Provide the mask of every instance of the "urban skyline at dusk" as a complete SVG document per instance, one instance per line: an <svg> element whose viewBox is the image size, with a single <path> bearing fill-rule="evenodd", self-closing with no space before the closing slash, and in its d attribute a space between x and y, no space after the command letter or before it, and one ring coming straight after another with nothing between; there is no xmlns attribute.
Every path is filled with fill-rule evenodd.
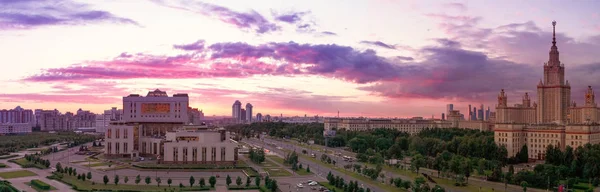
<svg viewBox="0 0 600 192"><path fill-rule="evenodd" d="M122 97L132 94L144 94L151 90L160 89L170 94L188 93L191 107L202 109L208 115L231 116L231 104L236 100L254 104L254 113L289 116L304 115L336 116L339 110L342 116L405 117L419 116L440 118L449 102L464 115L469 104L494 108L499 91L507 88L509 104L520 102L525 91L535 99L535 86L542 77L540 71L547 60L552 38L552 21L557 20L556 34L562 62L567 66L566 77L572 85L573 100L581 103L587 86L600 87L600 62L596 52L600 49L600 19L599 2L591 1L505 1L492 12L485 11L486 1L443 1L433 2L383 0L346 3L342 1L301 1L274 3L267 1L165 1L155 0L130 3L115 1L96 2L70 1L0 1L0 47L5 70L0 70L3 92L0 96L0 108L9 109L19 106L28 109L57 109L61 111L75 111L80 108L99 113L111 107L121 108Z"/></svg>

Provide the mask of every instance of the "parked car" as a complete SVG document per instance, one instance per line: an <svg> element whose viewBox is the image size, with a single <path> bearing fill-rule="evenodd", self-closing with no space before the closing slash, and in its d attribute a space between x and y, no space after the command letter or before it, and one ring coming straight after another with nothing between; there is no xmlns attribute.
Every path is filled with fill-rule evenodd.
<svg viewBox="0 0 600 192"><path fill-rule="evenodd" d="M314 186L318 185L318 183L313 181L307 184L310 186Z"/></svg>
<svg viewBox="0 0 600 192"><path fill-rule="evenodd" d="M297 186L299 188L303 188L305 186L300 183L298 183Z"/></svg>

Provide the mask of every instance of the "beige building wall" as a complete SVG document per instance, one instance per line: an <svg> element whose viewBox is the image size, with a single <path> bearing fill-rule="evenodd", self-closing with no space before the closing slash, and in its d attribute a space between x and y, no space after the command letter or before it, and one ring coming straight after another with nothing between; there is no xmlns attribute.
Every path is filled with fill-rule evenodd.
<svg viewBox="0 0 600 192"><path fill-rule="evenodd" d="M108 155L123 155L130 154L134 149L134 126L126 125L111 125L106 129L105 136L105 145L106 149L105 153Z"/></svg>

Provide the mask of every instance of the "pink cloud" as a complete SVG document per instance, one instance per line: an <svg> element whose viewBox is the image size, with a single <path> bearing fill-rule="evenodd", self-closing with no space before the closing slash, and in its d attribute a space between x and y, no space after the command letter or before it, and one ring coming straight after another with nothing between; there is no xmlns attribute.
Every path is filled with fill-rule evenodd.
<svg viewBox="0 0 600 192"><path fill-rule="evenodd" d="M119 97L89 95L84 93L76 95L60 94L48 94L26 93L21 94L0 94L0 100L4 102L13 102L20 103L25 102L48 103L66 103L89 104L100 104L117 103L121 101Z"/></svg>

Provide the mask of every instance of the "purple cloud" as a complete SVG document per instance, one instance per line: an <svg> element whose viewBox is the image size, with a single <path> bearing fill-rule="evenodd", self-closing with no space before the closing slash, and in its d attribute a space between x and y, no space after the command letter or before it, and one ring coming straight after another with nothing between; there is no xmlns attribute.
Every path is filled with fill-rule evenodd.
<svg viewBox="0 0 600 192"><path fill-rule="evenodd" d="M359 43L365 44L372 45L388 49L396 49L395 46L384 43L380 41L362 41Z"/></svg>
<svg viewBox="0 0 600 192"><path fill-rule="evenodd" d="M321 33L321 34L326 35L334 35L332 36L338 35L336 33L328 31L324 31L322 32Z"/></svg>
<svg viewBox="0 0 600 192"><path fill-rule="evenodd" d="M302 21L302 17L306 15L311 12L290 12L288 13L287 13L279 15L275 15L275 19L278 21L287 22L285 23L295 24Z"/></svg>
<svg viewBox="0 0 600 192"><path fill-rule="evenodd" d="M34 1L32 0L17 1L13 0L0 0L0 29L27 29L44 26L53 25L81 25L96 22L107 22L123 24L131 24L138 25L138 23L130 19L119 17L105 11L95 10L89 9L87 5L65 0L58 2L47 0Z"/></svg>
<svg viewBox="0 0 600 192"><path fill-rule="evenodd" d="M173 46L174 48L189 51L202 51L204 49L205 41L203 40L199 40L195 42L190 44L176 45Z"/></svg>
<svg viewBox="0 0 600 192"><path fill-rule="evenodd" d="M202 2L185 0L175 0L171 1L159 0L151 0L160 5L168 7L192 12L215 18L223 22L245 30L252 30L260 34L281 30L280 27L273 23L267 20L264 16L253 10L246 12L238 12L222 6Z"/></svg>

